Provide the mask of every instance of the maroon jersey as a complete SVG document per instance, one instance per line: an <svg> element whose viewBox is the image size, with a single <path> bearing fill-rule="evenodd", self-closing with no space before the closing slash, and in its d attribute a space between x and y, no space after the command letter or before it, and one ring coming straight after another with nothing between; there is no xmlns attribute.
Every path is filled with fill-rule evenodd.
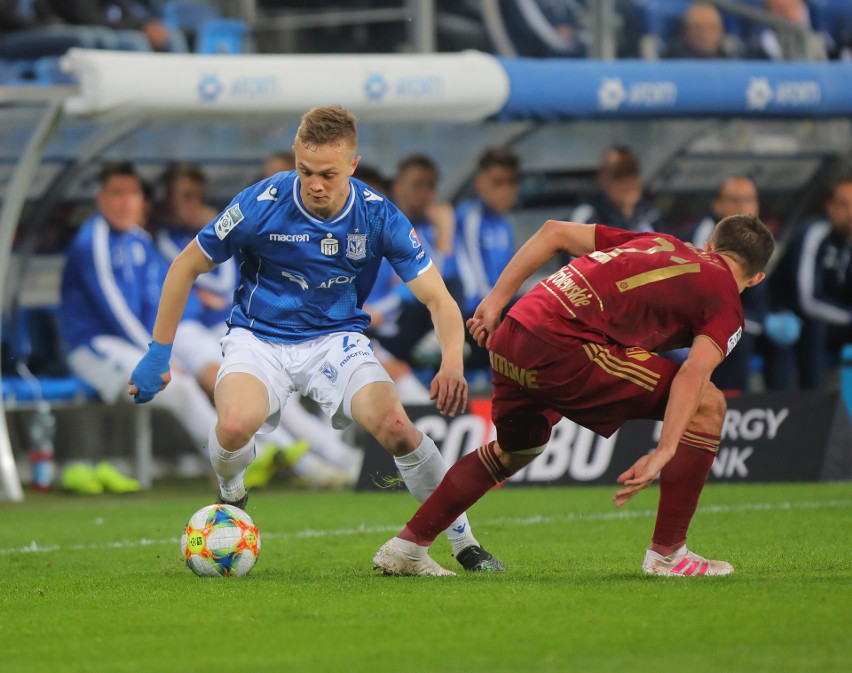
<svg viewBox="0 0 852 673"><path fill-rule="evenodd" d="M640 347L648 351L663 351L690 345L696 336L702 335L712 340L724 357L733 349L742 334L743 314L741 299L732 273L721 256L698 249L671 236L658 233L637 233L595 224L595 251L570 263L545 279L515 304L508 314L541 339L558 347L565 337L601 344L615 343L627 347Z"/></svg>

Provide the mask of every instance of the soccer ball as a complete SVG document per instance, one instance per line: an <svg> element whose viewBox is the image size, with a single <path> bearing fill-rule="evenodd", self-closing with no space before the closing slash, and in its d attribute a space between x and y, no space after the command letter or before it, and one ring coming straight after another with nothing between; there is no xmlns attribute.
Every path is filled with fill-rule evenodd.
<svg viewBox="0 0 852 673"><path fill-rule="evenodd" d="M187 524L181 537L181 551L187 565L198 576L242 576L247 574L256 563L261 544L260 536L257 526L246 512L232 505L218 504L204 507L193 514Z"/></svg>

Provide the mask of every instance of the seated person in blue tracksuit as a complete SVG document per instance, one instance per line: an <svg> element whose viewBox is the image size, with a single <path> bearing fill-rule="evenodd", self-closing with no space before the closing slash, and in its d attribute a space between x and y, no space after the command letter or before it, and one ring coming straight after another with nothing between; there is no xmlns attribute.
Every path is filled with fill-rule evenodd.
<svg viewBox="0 0 852 673"><path fill-rule="evenodd" d="M852 342L852 176L846 175L834 182L826 208L826 218L806 223L793 234L771 279L774 300L782 308L795 311L803 321L801 338L795 348L777 354L782 362L787 364L788 380L784 382L792 386L793 372L797 370L799 387L806 389L821 389L827 386L829 372L836 364L843 344Z"/></svg>
<svg viewBox="0 0 852 673"><path fill-rule="evenodd" d="M429 256L440 273L451 295L460 304L461 286L454 251L454 215L450 205L436 202L436 192L439 175L437 165L426 155L414 154L401 159L393 184L393 202L412 224L416 232L412 241L412 248L422 246L425 255ZM396 335L383 337L381 343L393 356L415 366L437 366L440 361L440 353L429 311L402 285L399 290L400 308L396 321L398 329Z"/></svg>
<svg viewBox="0 0 852 673"><path fill-rule="evenodd" d="M172 164L161 178L164 188L164 201L155 218L156 231L155 240L158 249L168 263L172 262L206 224L217 216L217 210L205 203L207 179L199 165L187 162ZM237 269L235 261L230 260L212 271L199 276L194 286L193 292L201 307L197 322L184 327L184 331L193 330L199 368L194 373L205 391L212 398L221 355L219 341L227 331L226 323L233 308L233 297L237 284Z"/></svg>
<svg viewBox="0 0 852 673"><path fill-rule="evenodd" d="M131 399L126 395L127 382L138 360L147 352L162 287L168 267L149 235L140 225L144 217L144 199L142 181L131 164L120 162L106 165L100 173L96 212L87 219L76 235L68 251L61 286L62 334L68 350L68 364L73 372L96 390L103 401L110 403ZM216 414L209 400L192 375L174 367L171 383L154 403L172 411L188 432L200 452L205 448L210 424L215 422ZM192 303L188 316L197 315L198 304Z"/></svg>
<svg viewBox="0 0 852 673"><path fill-rule="evenodd" d="M465 319L472 317L477 306L488 293L515 252L514 230L506 215L517 199L518 191L520 162L516 154L507 149L493 148L484 151L479 157L474 184L476 196L460 204L456 210L456 247L457 267L463 290L462 314ZM487 351L477 347L468 333L472 350L468 366L472 369L482 369L488 367Z"/></svg>

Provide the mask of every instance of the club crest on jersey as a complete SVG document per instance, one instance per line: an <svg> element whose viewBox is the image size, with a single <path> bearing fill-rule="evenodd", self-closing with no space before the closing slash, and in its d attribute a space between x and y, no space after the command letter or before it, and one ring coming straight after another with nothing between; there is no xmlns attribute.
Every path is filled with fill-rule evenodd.
<svg viewBox="0 0 852 673"><path fill-rule="evenodd" d="M413 227L409 233L409 238L414 249L421 247L421 243L417 234Z"/></svg>
<svg viewBox="0 0 852 673"><path fill-rule="evenodd" d="M244 216L241 211L238 203L226 210L215 224L215 231L219 239L223 240L233 228L243 220Z"/></svg>
<svg viewBox="0 0 852 673"><path fill-rule="evenodd" d="M326 360L321 366L321 372L332 384L336 382L338 377L338 372L336 368L330 362Z"/></svg>
<svg viewBox="0 0 852 673"><path fill-rule="evenodd" d="M347 238L346 257L352 260L364 259L366 256L366 243L367 235L357 233L355 234L347 234Z"/></svg>
<svg viewBox="0 0 852 673"><path fill-rule="evenodd" d="M322 239L320 245L322 254L329 256L333 256L337 254L339 250L339 241L333 237L332 233L327 233L325 239Z"/></svg>
<svg viewBox="0 0 852 673"><path fill-rule="evenodd" d="M728 339L727 346L727 351L726 356L730 354L739 341L742 335L742 329L741 327Z"/></svg>

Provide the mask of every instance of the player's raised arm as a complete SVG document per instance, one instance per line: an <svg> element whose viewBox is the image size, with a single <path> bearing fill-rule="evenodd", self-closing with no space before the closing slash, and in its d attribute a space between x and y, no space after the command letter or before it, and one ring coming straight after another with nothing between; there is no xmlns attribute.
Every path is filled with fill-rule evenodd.
<svg viewBox="0 0 852 673"><path fill-rule="evenodd" d="M415 297L429 309L442 354L441 365L431 385L430 398L435 399L439 412L454 416L456 412L463 412L467 403L467 384L463 372L464 329L461 313L458 306L449 293L443 280L434 265L406 284Z"/></svg>
<svg viewBox="0 0 852 673"><path fill-rule="evenodd" d="M202 252L197 242L193 239L175 259L170 267L164 283L149 350L131 373L129 393L137 403L150 401L170 381L169 364L174 337L194 283L198 276L213 269L216 265Z"/></svg>
<svg viewBox="0 0 852 673"><path fill-rule="evenodd" d="M480 346L487 346L490 336L498 326L503 309L517 293L523 283L536 271L560 252L564 251L575 257L579 257L595 250L595 225L555 220L548 220L517 252L508 263L489 294L483 299L472 318L468 320L467 327Z"/></svg>

